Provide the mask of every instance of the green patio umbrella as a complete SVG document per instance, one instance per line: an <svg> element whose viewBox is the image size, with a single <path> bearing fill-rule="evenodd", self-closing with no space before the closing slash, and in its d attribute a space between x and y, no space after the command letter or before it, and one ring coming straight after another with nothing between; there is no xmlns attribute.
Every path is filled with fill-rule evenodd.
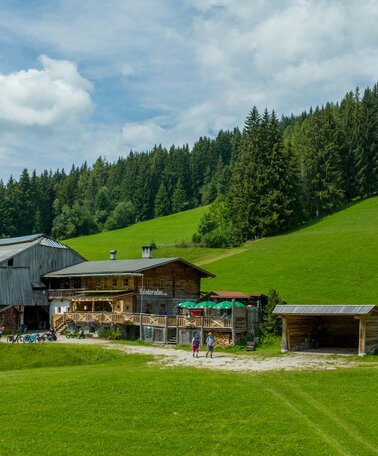
<svg viewBox="0 0 378 456"><path fill-rule="evenodd" d="M218 309L231 309L233 305L232 301L223 301L221 302L216 304L215 308ZM234 307L245 307L245 305L238 301L235 301L234 303Z"/></svg>
<svg viewBox="0 0 378 456"><path fill-rule="evenodd" d="M204 302L199 302L197 306L199 308L214 308L216 303L215 303L211 301L202 301Z"/></svg>
<svg viewBox="0 0 378 456"><path fill-rule="evenodd" d="M198 307L198 303L191 302L187 301L183 302L182 301L179 305L178 303L178 307L183 308L194 308Z"/></svg>

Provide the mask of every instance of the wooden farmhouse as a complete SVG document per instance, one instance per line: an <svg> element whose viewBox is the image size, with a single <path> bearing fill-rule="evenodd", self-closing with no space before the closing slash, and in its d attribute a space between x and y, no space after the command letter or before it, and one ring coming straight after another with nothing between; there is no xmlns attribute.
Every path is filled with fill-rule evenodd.
<svg viewBox="0 0 378 456"><path fill-rule="evenodd" d="M355 353L361 355L373 352L378 349L378 307L373 305L277 305L272 313L281 317L283 322L282 335L282 351L315 350L331 352Z"/></svg>
<svg viewBox="0 0 378 456"><path fill-rule="evenodd" d="M47 288L41 279L46 273L84 261L84 258L64 244L57 242L42 234L36 234L28 236L0 239L0 324L7 329L17 329L20 324L25 325L30 329L45 328L49 322L49 305Z"/></svg>
<svg viewBox="0 0 378 456"><path fill-rule="evenodd" d="M246 312L244 308L236 310L235 313L242 313L243 328L233 328L232 320L226 321L215 315L210 315L206 311L200 315L193 315L180 313L178 305L183 302L196 302L200 299L201 279L205 277L214 277L213 274L181 258L152 258L152 249L146 245L142 250L142 258L131 260L115 260L115 251L111 251L111 259L106 261L88 261L44 275L49 289L50 310L52 314L52 325L59 330L65 326L80 327L86 330L95 331L102 327L116 326L129 339L141 338L152 342L171 343L189 343L194 330L204 339L209 331L227 333L227 341L231 343L233 333L246 332Z"/></svg>

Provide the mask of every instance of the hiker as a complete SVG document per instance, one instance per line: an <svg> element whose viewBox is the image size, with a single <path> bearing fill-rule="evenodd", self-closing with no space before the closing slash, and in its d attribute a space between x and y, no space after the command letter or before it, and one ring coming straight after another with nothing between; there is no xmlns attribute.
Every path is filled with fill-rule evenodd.
<svg viewBox="0 0 378 456"><path fill-rule="evenodd" d="M192 347L193 357L194 357L198 358L198 354L200 342L200 339L198 335L195 335L192 340Z"/></svg>
<svg viewBox="0 0 378 456"><path fill-rule="evenodd" d="M206 337L207 351L206 356L207 358L210 353L210 357L211 359L213 355L215 339L212 332L209 332L207 339Z"/></svg>
<svg viewBox="0 0 378 456"><path fill-rule="evenodd" d="M0 340L1 340L5 327L4 326L0 326Z"/></svg>

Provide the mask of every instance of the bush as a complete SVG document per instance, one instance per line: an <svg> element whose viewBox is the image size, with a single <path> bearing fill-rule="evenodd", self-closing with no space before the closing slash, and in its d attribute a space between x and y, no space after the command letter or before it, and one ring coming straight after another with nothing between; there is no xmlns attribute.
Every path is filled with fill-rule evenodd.
<svg viewBox="0 0 378 456"><path fill-rule="evenodd" d="M107 327L100 329L98 332L99 337L102 338L112 340L120 340L122 339L122 335L121 331L117 328L105 328Z"/></svg>

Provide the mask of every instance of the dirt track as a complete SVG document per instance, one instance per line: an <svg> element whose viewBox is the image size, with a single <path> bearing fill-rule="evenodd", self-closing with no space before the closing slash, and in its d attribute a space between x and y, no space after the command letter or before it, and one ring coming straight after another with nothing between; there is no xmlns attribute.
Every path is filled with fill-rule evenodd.
<svg viewBox="0 0 378 456"><path fill-rule="evenodd" d="M342 368L354 367L360 364L356 361L347 356L342 356L336 357L327 355L313 354L297 354L291 353L279 357L263 358L259 356L247 355L237 355L227 354L215 351L213 358L206 358L204 352L200 352L198 359L192 357L192 353L188 351L176 349L172 347L142 346L128 345L112 343L106 340L94 339L67 339L60 336L59 343L94 344L101 344L108 348L112 348L121 350L127 353L134 353L147 354L157 356L157 360L155 362L167 367L180 366L232 371L257 372L277 370L331 370Z"/></svg>

